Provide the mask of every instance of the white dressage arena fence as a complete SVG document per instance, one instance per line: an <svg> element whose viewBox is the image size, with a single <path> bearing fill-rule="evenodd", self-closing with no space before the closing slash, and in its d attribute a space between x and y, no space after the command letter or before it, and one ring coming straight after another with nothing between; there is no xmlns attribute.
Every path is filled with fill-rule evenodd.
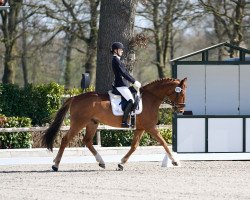
<svg viewBox="0 0 250 200"><path fill-rule="evenodd" d="M14 127L12 128L0 128L0 133L5 133L22 132L40 132L44 131L49 127L17 127L19 128ZM100 130L133 130L135 129L122 128L118 128L105 125L99 125L97 131L97 145L101 146L101 135ZM171 125L158 125L157 128L160 129L167 129L171 128ZM68 131L70 127L71 126L62 126L60 129L60 131ZM86 128L82 129L85 130L85 129Z"/></svg>
<svg viewBox="0 0 250 200"><path fill-rule="evenodd" d="M30 149L0 149L0 165L32 164L51 164L53 159L59 148L54 148L53 154L43 148L32 148ZM172 167L170 159L166 155L164 149L160 146L144 146L142 147L138 147L135 153L129 161L136 162L146 162L144 161L161 162L162 160L162 167ZM250 160L250 153L177 153L173 153L176 158L181 161L186 160L192 161L207 160ZM124 128L116 128L104 125L100 125L98 129L97 136L97 149L103 157L106 162L119 162L122 156L128 151L130 147L101 147L101 135L100 130L124 130ZM62 163L96 163L95 159L88 150L87 148L83 147L77 148L66 148L65 152L65 156L62 161ZM7 134L13 132L39 132L44 131L49 127L24 127L20 128L0 128L0 132ZM160 125L157 128L162 129L170 128L172 126ZM61 130L65 131L69 130L69 126L62 126Z"/></svg>
<svg viewBox="0 0 250 200"><path fill-rule="evenodd" d="M52 163L53 158L59 149L55 147L53 153L48 151L43 148L32 148L30 149L4 149L0 150L0 165L5 165L28 164L48 164ZM125 128L116 128L104 125L99 125L97 132L97 144L96 148L106 162L120 162L121 157L131 148L129 147L101 147L101 134L100 130L130 130ZM135 153L136 154L131 157L130 161L134 162L145 161L162 161L165 155L164 147L160 146L150 146L146 147L144 146L138 148ZM74 148L66 148L65 152L65 156L62 160L62 163L94 163L96 162L94 157L86 147L80 147ZM0 133L4 133L7 134L13 132L40 132L44 131L49 127L22 127L20 128L0 128ZM157 129L166 129L171 128L171 125L159 125ZM65 131L69 130L70 126L62 126L60 130ZM169 164L164 164L163 167L169 167ZM166 158L163 162L165 163Z"/></svg>

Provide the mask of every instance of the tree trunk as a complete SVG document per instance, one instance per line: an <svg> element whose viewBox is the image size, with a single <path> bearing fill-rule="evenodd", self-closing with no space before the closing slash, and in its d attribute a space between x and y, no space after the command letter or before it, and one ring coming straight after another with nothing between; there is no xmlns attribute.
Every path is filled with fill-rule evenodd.
<svg viewBox="0 0 250 200"><path fill-rule="evenodd" d="M233 25L233 31L232 38L230 38L230 43L234 45L239 46L240 44L243 40L243 19L245 15L244 14L244 10L246 6L246 1L244 0L239 0L236 2L235 13L235 17ZM238 56L240 55L236 55L236 51L235 53L231 48L230 53L230 57L233 57Z"/></svg>
<svg viewBox="0 0 250 200"><path fill-rule="evenodd" d="M95 43L91 42L89 47L87 49L87 56L86 54L87 60L85 64L85 69L86 73L89 73L90 77L90 84L93 85L94 85L96 77L96 53L97 55L96 50L96 41Z"/></svg>
<svg viewBox="0 0 250 200"><path fill-rule="evenodd" d="M14 83L14 66L13 62L14 58L13 51L15 43L16 43L17 35L18 16L21 9L22 4L23 0L9 0L9 3L10 7L9 11L1 11L2 23L3 23L1 27L3 32L4 38L3 40L5 45L5 55L4 68L4 72L2 80L3 83Z"/></svg>
<svg viewBox="0 0 250 200"><path fill-rule="evenodd" d="M66 55L65 60L66 60L64 76L65 84L65 88L69 89L70 88L71 80L71 62L72 58L71 60L72 54L72 47L74 40L75 40L74 35L68 35L69 38L68 39L66 46Z"/></svg>
<svg viewBox="0 0 250 200"><path fill-rule="evenodd" d="M114 77L112 70L111 62L112 58L110 52L110 48L113 42L118 42L118 41L123 43L125 47L125 53L130 51L129 42L133 36L134 25L135 13L135 9L137 4L137 0L118 0L114 1L106 0L101 0L100 16L98 38L97 64L96 83L96 91L101 93L105 93L111 88Z"/></svg>
<svg viewBox="0 0 250 200"><path fill-rule="evenodd" d="M2 81L4 84L13 83L14 83L14 79L15 75L14 70L14 65L13 61L14 62L11 54L12 50L10 50L10 47L6 46L5 53L4 68L4 72L3 76Z"/></svg>
<svg viewBox="0 0 250 200"><path fill-rule="evenodd" d="M154 36L156 51L156 65L158 72L158 77L163 79L166 75L167 67L168 66L171 54L171 41L171 37L173 26L173 16L174 8L176 3L172 0L167 1L163 2L156 0L152 1L151 0L151 5L148 5L153 7L151 15L152 20L154 28Z"/></svg>
<svg viewBox="0 0 250 200"><path fill-rule="evenodd" d="M22 22L22 27L23 31L22 36L22 47L21 60L21 64L23 72L24 85L27 85L28 83L28 77L27 60L27 36L26 31L27 27L24 19ZM25 15L25 11L26 10L22 9L22 14L24 18Z"/></svg>
<svg viewBox="0 0 250 200"><path fill-rule="evenodd" d="M224 37L223 28L220 23L218 17L214 16L214 25L215 33L217 37L218 41L218 43L222 43L224 39L223 39ZM219 48L218 53L218 59L220 62L223 58L223 54L224 54L223 48ZM220 6L219 4L220 2L217 3L218 7Z"/></svg>
<svg viewBox="0 0 250 200"><path fill-rule="evenodd" d="M96 62L97 48L97 44L98 32L97 25L98 13L97 9L100 1L96 1L90 0L90 9L91 15L90 28L91 28L90 32L90 36L88 40L87 47L87 56L86 54L87 60L85 64L85 71L90 74L90 84L93 85L94 85L96 76Z"/></svg>
<svg viewBox="0 0 250 200"><path fill-rule="evenodd" d="M171 43L171 35L173 27L173 23L174 9L175 4L176 4L174 0L168 0L166 3L166 11L164 19L165 23L163 29L163 36L162 41L163 49L163 63L165 70L169 64L170 58L170 53L171 47L170 49Z"/></svg>

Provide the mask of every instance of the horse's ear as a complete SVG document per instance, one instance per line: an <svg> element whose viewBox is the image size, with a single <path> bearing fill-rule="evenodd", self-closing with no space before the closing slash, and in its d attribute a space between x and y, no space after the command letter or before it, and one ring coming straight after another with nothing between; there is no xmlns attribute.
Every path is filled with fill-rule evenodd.
<svg viewBox="0 0 250 200"><path fill-rule="evenodd" d="M185 77L182 81L181 79L180 86L181 88L186 81L187 81L187 77Z"/></svg>

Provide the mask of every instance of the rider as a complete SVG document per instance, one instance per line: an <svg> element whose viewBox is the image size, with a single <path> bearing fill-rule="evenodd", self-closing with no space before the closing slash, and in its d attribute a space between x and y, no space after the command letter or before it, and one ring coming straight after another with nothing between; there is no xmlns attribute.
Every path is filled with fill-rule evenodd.
<svg viewBox="0 0 250 200"><path fill-rule="evenodd" d="M141 87L141 83L140 82L135 80L128 72L125 67L124 63L121 62L121 55L122 57L124 47L122 43L118 42L114 42L112 45L111 50L112 55L113 53L112 63L112 67L115 77L113 85L128 102L124 111L124 113L121 126L124 127L129 127L129 125L127 122L128 117L129 113L130 112L134 102L134 99L132 94L128 87L129 87L129 83L127 82L131 82L135 87L139 88Z"/></svg>

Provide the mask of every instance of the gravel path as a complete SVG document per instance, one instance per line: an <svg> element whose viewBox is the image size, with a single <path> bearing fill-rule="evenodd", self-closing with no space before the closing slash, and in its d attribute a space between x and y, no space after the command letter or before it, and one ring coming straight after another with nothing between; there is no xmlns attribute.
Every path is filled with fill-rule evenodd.
<svg viewBox="0 0 250 200"><path fill-rule="evenodd" d="M29 200L72 200L81 199L85 200L92 199L106 200L141 199L171 199L182 200L193 199L193 200L202 199L221 200L250 199L250 161L209 161L205 162L197 161L195 162L182 162L182 167L162 168L160 162L133 162L126 164L125 171L116 171L116 164L107 162L105 171L97 166L97 164L62 164L58 172L52 172L49 165L31 165L7 166L0 166L0 200L18 200L22 199Z"/></svg>

